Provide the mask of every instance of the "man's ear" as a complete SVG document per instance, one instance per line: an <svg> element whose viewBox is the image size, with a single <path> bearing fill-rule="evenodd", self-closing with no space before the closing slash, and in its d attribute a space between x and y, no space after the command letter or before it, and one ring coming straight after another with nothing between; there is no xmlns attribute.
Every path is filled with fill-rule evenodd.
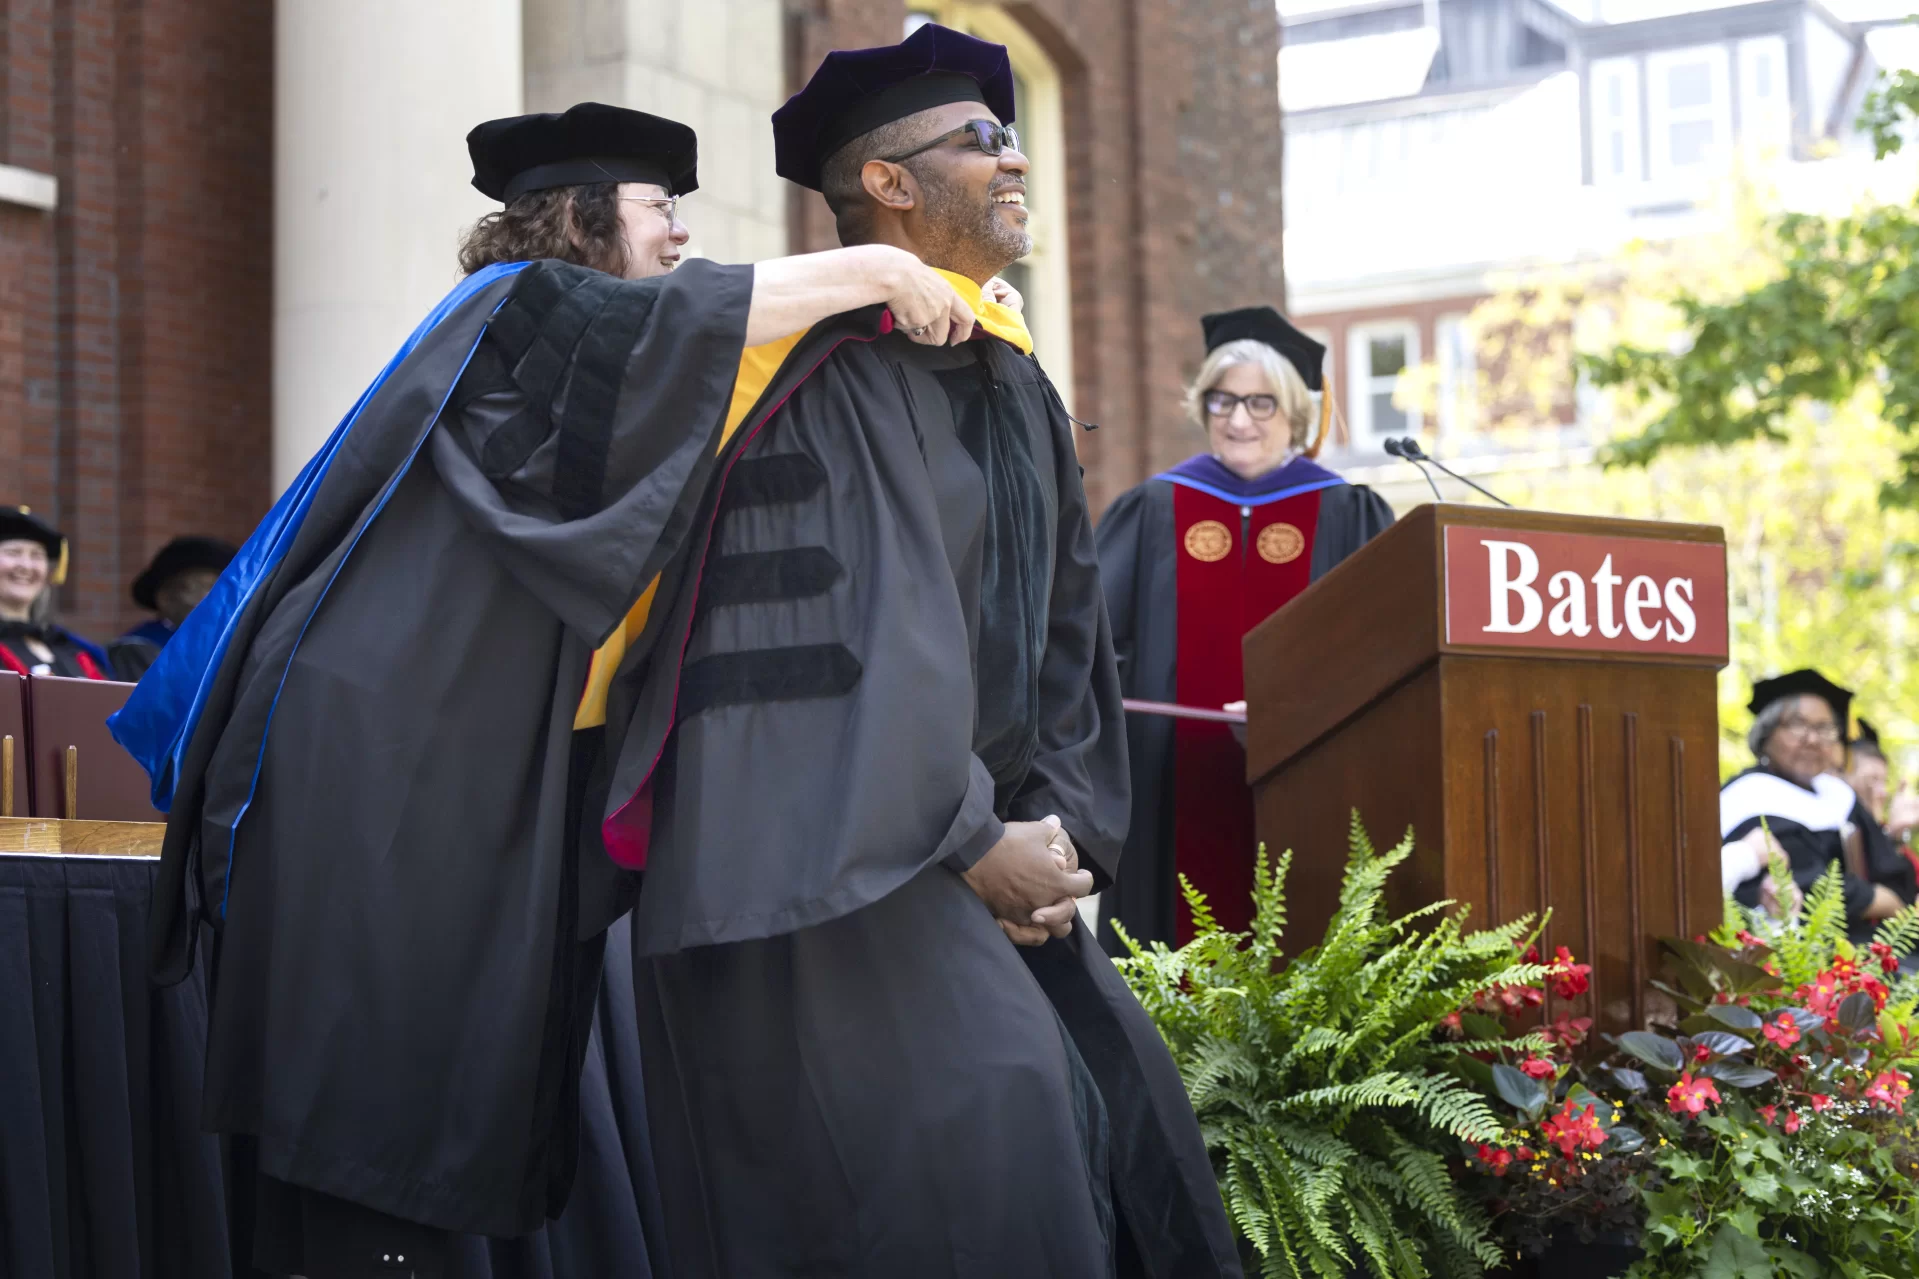
<svg viewBox="0 0 1919 1279"><path fill-rule="evenodd" d="M905 213L918 206L918 182L903 165L881 160L869 160L861 169L861 183L869 197L882 207L898 213Z"/></svg>

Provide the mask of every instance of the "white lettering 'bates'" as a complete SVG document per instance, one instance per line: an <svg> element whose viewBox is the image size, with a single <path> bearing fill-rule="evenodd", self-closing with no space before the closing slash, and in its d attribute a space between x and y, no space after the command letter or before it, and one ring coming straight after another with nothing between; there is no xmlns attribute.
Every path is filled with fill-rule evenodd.
<svg viewBox="0 0 1919 1279"><path fill-rule="evenodd" d="M1551 636L1586 637L1596 628L1603 637L1611 640L1625 634L1637 641L1685 643L1695 636L1694 583L1691 577L1672 576L1662 583L1644 574L1625 579L1616 570L1610 553L1588 579L1566 569L1550 575L1545 594L1554 601L1548 617L1545 599L1535 585L1542 570L1537 552L1524 542L1480 538L1488 556L1490 607L1485 632L1518 635L1533 633L1543 622Z"/></svg>

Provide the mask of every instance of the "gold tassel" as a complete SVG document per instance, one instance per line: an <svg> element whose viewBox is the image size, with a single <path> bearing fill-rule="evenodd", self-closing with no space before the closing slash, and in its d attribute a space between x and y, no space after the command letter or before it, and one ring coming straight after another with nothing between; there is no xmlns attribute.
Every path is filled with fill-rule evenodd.
<svg viewBox="0 0 1919 1279"><path fill-rule="evenodd" d="M1328 437L1330 427L1334 397L1333 382L1329 371L1323 371L1322 376L1322 397L1320 418L1315 439L1305 451L1305 456L1309 458L1317 458Z"/></svg>

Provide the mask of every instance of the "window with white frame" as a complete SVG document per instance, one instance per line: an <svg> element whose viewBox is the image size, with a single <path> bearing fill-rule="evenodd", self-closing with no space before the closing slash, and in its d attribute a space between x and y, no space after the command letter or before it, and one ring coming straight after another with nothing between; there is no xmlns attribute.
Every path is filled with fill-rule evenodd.
<svg viewBox="0 0 1919 1279"><path fill-rule="evenodd" d="M1593 62L1590 77L1590 110L1592 125L1592 154L1593 178L1596 185L1613 185L1642 179L1639 64L1635 58L1616 58Z"/></svg>
<svg viewBox="0 0 1919 1279"><path fill-rule="evenodd" d="M1353 434L1352 443L1357 447L1377 447L1385 437L1416 433L1421 428L1418 413L1394 405L1394 395L1401 374L1418 363L1418 327L1410 322L1391 322L1353 326L1348 337L1349 405Z"/></svg>
<svg viewBox="0 0 1919 1279"><path fill-rule="evenodd" d="M1738 47L1739 96L1741 145L1748 155L1755 158L1784 156L1791 143L1791 111L1787 77L1787 44L1781 35L1742 40Z"/></svg>
<svg viewBox="0 0 1919 1279"><path fill-rule="evenodd" d="M1651 172L1654 178L1703 174L1723 160L1730 133L1730 106L1727 49L1716 44L1648 55L1647 64Z"/></svg>
<svg viewBox="0 0 1919 1279"><path fill-rule="evenodd" d="M1450 314L1439 317L1435 324L1435 358L1437 366L1437 428L1442 438L1471 429L1475 419L1476 395L1476 363L1472 332L1466 314Z"/></svg>

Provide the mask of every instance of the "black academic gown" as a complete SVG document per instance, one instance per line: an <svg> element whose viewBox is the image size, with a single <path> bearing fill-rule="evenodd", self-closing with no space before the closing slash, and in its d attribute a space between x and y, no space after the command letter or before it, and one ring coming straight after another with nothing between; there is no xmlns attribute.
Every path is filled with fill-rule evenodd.
<svg viewBox="0 0 1919 1279"><path fill-rule="evenodd" d="M1237 1274L1235 1250L1195 1119L1164 1043L1086 929L1033 950L1012 946L959 874L999 840L1005 822L1059 815L1100 884L1114 871L1126 822L1126 761L1118 687L1083 490L1064 408L1035 361L995 338L948 351L877 333L869 312L824 323L796 349L765 403L780 405L753 434L726 488L687 637L676 729L650 785L655 813L635 943L651 1124L676 1279L800 1274L1076 1279L1081 1276Z"/></svg>
<svg viewBox="0 0 1919 1279"><path fill-rule="evenodd" d="M488 283L423 336L359 411L282 557L231 608L195 611L122 715L137 722L183 687L199 707L182 749L136 752L176 778L156 910L156 968L177 976L197 921L219 929L206 1112L211 1127L257 1136L265 1175L446 1229L506 1236L531 1230L566 1195L574 1101L602 932L634 895L608 850L647 870L633 936L651 1083L676 1274L698 1274L736 1224L751 1263L780 1272L812 1252L847 1262L841 1273L931 1273L970 1256L961 1273L1023 1274L1051 1254L1068 1275L1105 1262L1102 1199L1117 1205L1155 1265L1203 1254L1201 1273L1231 1273L1233 1247L1196 1124L1165 1046L1097 949L1076 938L1017 953L955 872L990 848L1004 819L1060 814L1104 880L1124 830L1124 751L1084 509L1063 415L1034 364L1000 351L990 389L1017 399L1040 484L1019 490L1031 536L1055 539L1043 656L1031 649L1016 733L988 731L971 663L994 652L978 593L1034 598L1033 559L987 560L987 481L960 441L938 370L880 356L890 319L876 307L817 325L749 386L740 346L753 273L696 261L667 279L630 283L549 262ZM617 631L628 637L600 731L573 732L592 653ZM170 675L215 629L233 640L208 681ZM835 1121L823 1134L801 1107L751 1108L806 1088ZM733 1129L697 1106L699 1081L752 1122ZM777 950L787 938L818 956L809 986ZM804 1196L834 1190L858 1215L811 1213ZM679 1161L689 1130L711 1163ZM222 583L247 580L252 541ZM966 362L890 339L884 349ZM866 940L839 947L836 923Z"/></svg>
<svg viewBox="0 0 1919 1279"><path fill-rule="evenodd" d="M1175 703L1178 654L1177 559L1181 544L1174 526L1174 482L1155 477L1119 495L1102 516L1097 533L1102 580L1111 619L1123 693L1125 698ZM1174 942L1178 888L1174 858L1174 720L1163 716L1135 713L1126 717L1133 807L1120 875L1101 899L1102 941L1115 956L1128 953L1104 922L1116 919L1140 942ZM1339 483L1318 490L1319 514L1310 549L1310 580L1314 582L1394 522L1390 506L1368 487Z"/></svg>
<svg viewBox="0 0 1919 1279"><path fill-rule="evenodd" d="M1843 869L1842 885L1850 939L1860 946L1870 941L1879 926L1863 917L1881 884L1889 888L1908 906L1919 900L1919 877L1910 861L1898 851L1887 832L1843 780L1826 774L1817 778L1809 789L1766 769L1755 767L1738 774L1721 789L1722 838L1726 843L1741 839L1763 823L1787 854L1794 879L1801 889L1809 889L1836 863L1845 868L1844 831L1847 825L1858 829L1866 874L1861 876ZM1750 908L1758 907L1762 872L1734 888L1735 899Z"/></svg>
<svg viewBox="0 0 1919 1279"><path fill-rule="evenodd" d="M637 886L602 853L597 837L607 770L626 748L657 754L658 741L628 742L625 720L582 735L571 728L589 660L655 574L681 556L723 456L718 447L751 299L752 269L696 262L664 279L631 282L552 262L487 280L416 341L358 408L273 560L256 533L220 587L171 640L115 727L128 743L177 687L199 698L180 751L154 765L174 791L154 909L155 972L164 981L184 974L199 924L217 930L203 1121L212 1130L256 1139L262 1175L439 1229L506 1237L533 1231L565 1201L573 1168L578 1084L606 926L631 904ZM232 635L206 682L184 666L229 627Z"/></svg>
<svg viewBox="0 0 1919 1279"><path fill-rule="evenodd" d="M129 682L137 682L151 666L172 635L174 628L155 617L133 629L108 645L107 650L116 679Z"/></svg>
<svg viewBox="0 0 1919 1279"><path fill-rule="evenodd" d="M33 674L102 680L109 679L109 663L103 651L64 628L56 625L0 621L0 669L22 675ZM29 646L28 637L39 641L53 657L51 662L44 661Z"/></svg>

